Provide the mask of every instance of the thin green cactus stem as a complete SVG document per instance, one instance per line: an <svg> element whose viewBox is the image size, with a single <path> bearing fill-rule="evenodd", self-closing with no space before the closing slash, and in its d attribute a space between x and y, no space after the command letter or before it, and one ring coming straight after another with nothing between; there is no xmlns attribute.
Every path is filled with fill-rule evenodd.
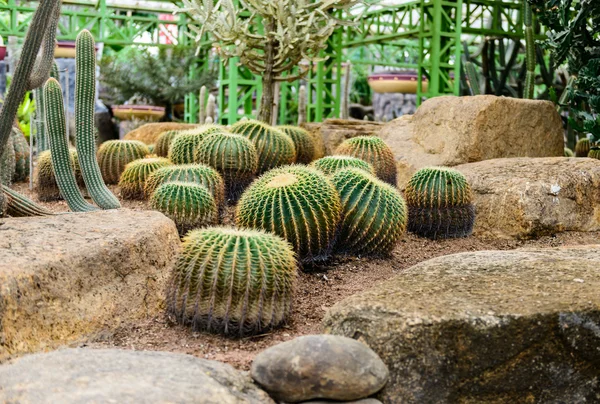
<svg viewBox="0 0 600 404"><path fill-rule="evenodd" d="M50 147L52 155L52 163L59 189L71 210L75 212L85 212L97 210L97 208L85 201L77 185L75 175L72 168L66 135L65 116L61 85L55 79L51 78L47 82L44 87L44 96L46 100L46 105L45 117L50 139Z"/></svg>
<svg viewBox="0 0 600 404"><path fill-rule="evenodd" d="M206 105L205 107L206 101L206 90L207 92L206 86L202 86L199 93L199 104L198 121L201 125L205 122L206 112Z"/></svg>
<svg viewBox="0 0 600 404"><path fill-rule="evenodd" d="M2 185L2 190L7 202L6 212L7 216L16 217L43 216L54 215L53 212L37 204L28 198L19 194L7 186Z"/></svg>
<svg viewBox="0 0 600 404"><path fill-rule="evenodd" d="M526 67L527 65L526 79L523 98L534 99L535 77L536 60L535 53L535 44L533 28L533 21L531 5L529 4L528 0L523 0L524 6L524 19L525 29L526 51Z"/></svg>
<svg viewBox="0 0 600 404"><path fill-rule="evenodd" d="M96 152L94 117L94 111L96 87L96 70L95 43L90 31L84 30L79 33L76 42L76 78L75 101L76 147L85 184L91 198L102 209L117 209L121 207L119 200L107 187L104 181L97 161Z"/></svg>

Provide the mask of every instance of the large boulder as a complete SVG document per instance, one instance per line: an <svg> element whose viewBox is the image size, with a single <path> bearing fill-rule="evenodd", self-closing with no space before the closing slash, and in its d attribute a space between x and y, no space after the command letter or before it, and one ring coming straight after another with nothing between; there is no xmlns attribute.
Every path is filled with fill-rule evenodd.
<svg viewBox="0 0 600 404"><path fill-rule="evenodd" d="M600 402L600 332L600 245L565 248L470 252L440 257L415 265L391 280L365 292L347 298L329 310L324 321L326 331L360 340L368 344L386 363L390 372L390 379L379 397L385 403L563 403Z"/></svg>
<svg viewBox="0 0 600 404"><path fill-rule="evenodd" d="M324 147L324 155L330 155L335 154L335 150L337 146L347 139L359 136L368 136L377 135L383 127L383 123L368 121L364 121L352 119L347 120L341 119L327 119L323 122L317 123L306 123L301 125L315 137L322 140ZM322 156L320 152L318 158Z"/></svg>
<svg viewBox="0 0 600 404"><path fill-rule="evenodd" d="M518 158L489 160L454 167L465 175L473 190L475 207L477 211L474 231L477 236L504 238L531 238L563 231L600 231L600 161L595 159L558 157L556 158Z"/></svg>
<svg viewBox="0 0 600 404"><path fill-rule="evenodd" d="M0 362L15 354L47 349L71 342L103 329L118 326L121 322L144 318L158 314L164 301L163 293L170 267L176 258L181 243L174 223L159 212L119 210L78 213L41 217L0 219L0 326Z"/></svg>
<svg viewBox="0 0 600 404"><path fill-rule="evenodd" d="M62 403L66 404L103 403L186 403L209 404L274 404L267 394L254 385L249 377L243 375L230 366L219 362L201 359L188 355L160 352L147 352L116 350L76 349L66 349L46 354L35 354L21 358L10 364L0 366L0 402L19 403Z"/></svg>
<svg viewBox="0 0 600 404"><path fill-rule="evenodd" d="M453 166L461 164L497 158L520 157L546 157L563 156L564 151L562 121L552 102L527 100L483 95L484 96L464 97L445 96L429 99L422 104L414 115L401 117L386 124L378 134L393 150L398 163L399 184L405 184L412 174L419 169L428 166Z"/></svg>
<svg viewBox="0 0 600 404"><path fill-rule="evenodd" d="M159 136L166 131L175 130L184 130L196 127L199 124L189 124L173 122L163 122L159 123L148 123L138 127L135 129L125 134L124 139L127 140L138 140L150 145L155 144Z"/></svg>

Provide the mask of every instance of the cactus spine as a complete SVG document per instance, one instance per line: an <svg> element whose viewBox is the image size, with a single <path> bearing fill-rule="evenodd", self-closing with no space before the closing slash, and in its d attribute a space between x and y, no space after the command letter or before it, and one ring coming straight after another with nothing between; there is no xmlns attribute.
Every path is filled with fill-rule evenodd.
<svg viewBox="0 0 600 404"><path fill-rule="evenodd" d="M471 189L465 177L459 172L455 170L441 167L428 167L418 171L411 177L405 190L405 194L409 210L409 231L421 236L433 239L463 237L469 236L472 232L475 216L475 211L472 201Z"/></svg>
<svg viewBox="0 0 600 404"><path fill-rule="evenodd" d="M127 165L121 176L119 183L119 187L121 191L121 196L125 199L143 199L144 195L144 186L147 179L154 171L162 167L165 167L171 164L169 160L165 158L145 158L141 159L135 160Z"/></svg>
<svg viewBox="0 0 600 404"><path fill-rule="evenodd" d="M274 169L262 175L244 192L238 204L236 214L236 224L241 227L260 229L272 232L289 241L293 246L301 262L309 264L327 259L331 251L333 240L341 209L339 196L331 183L318 171L301 165L294 165Z"/></svg>
<svg viewBox="0 0 600 404"><path fill-rule="evenodd" d="M591 143L589 139L585 138L578 140L577 144L576 142L575 153L576 157L587 157L590 151L591 147Z"/></svg>
<svg viewBox="0 0 600 404"><path fill-rule="evenodd" d="M363 160L369 163L374 167L377 177L391 185L396 186L397 176L395 159L392 150L386 145L382 139L374 136L359 136L347 140L340 144L336 150L336 154L352 156Z"/></svg>
<svg viewBox="0 0 600 404"><path fill-rule="evenodd" d="M205 103L206 105L206 86L202 86L199 92L199 105L198 118L198 122L201 124L205 122L206 112L205 107L206 109Z"/></svg>
<svg viewBox="0 0 600 404"><path fill-rule="evenodd" d="M231 202L236 202L244 190L250 183L253 180L258 167L258 159L256 149L250 140L242 136L226 133L217 133L206 136L198 146L195 152L195 161L211 166L220 173L224 180L226 197Z"/></svg>
<svg viewBox="0 0 600 404"><path fill-rule="evenodd" d="M45 208L38 205L28 198L17 193L10 188L2 184L2 191L7 200L6 213L7 215L13 217L18 217L41 216L54 215L54 213Z"/></svg>
<svg viewBox="0 0 600 404"><path fill-rule="evenodd" d="M301 85L299 89L298 96L298 127L302 124L307 122L306 116L307 114L307 93L305 85Z"/></svg>
<svg viewBox="0 0 600 404"><path fill-rule="evenodd" d="M315 152L315 143L313 139L307 131L301 128L293 126L284 125L277 128L289 136L292 140L296 149L296 162L300 164L308 164L314 160Z"/></svg>
<svg viewBox="0 0 600 404"><path fill-rule="evenodd" d="M246 137L253 142L257 150L258 156L258 175L275 167L294 163L296 156L296 150L292 139L284 133L268 125L258 121L252 120L242 122L238 122L231 127L232 132Z"/></svg>
<svg viewBox="0 0 600 404"><path fill-rule="evenodd" d="M66 201L70 209L75 212L84 212L98 209L85 201L77 185L75 175L72 168L70 160L70 155L66 138L66 132L64 106L61 87L55 79L51 78L46 83L44 87L44 97L46 101L46 106L45 117L50 139L50 143L52 158L52 164L58 186L61 194Z"/></svg>
<svg viewBox="0 0 600 404"><path fill-rule="evenodd" d="M285 322L291 312L292 300L297 280L297 265L291 246L279 237L265 232L253 230L240 230L229 228L210 227L205 229L191 231L184 239L183 250L174 268L167 290L167 312L180 323L191 326L195 330L242 336L264 332Z"/></svg>
<svg viewBox="0 0 600 404"><path fill-rule="evenodd" d="M330 176L334 175L338 171L347 168L357 168L375 176L375 172L373 166L365 161L355 157L334 155L335 156L327 156L319 159L311 163L310 166L317 169L325 174L325 175Z"/></svg>
<svg viewBox="0 0 600 404"><path fill-rule="evenodd" d="M92 199L101 209L117 209L121 207L119 201L106 186L101 174L96 155L94 116L96 81L95 76L96 72L95 45L94 39L89 31L84 30L79 33L76 42L76 78L75 103L76 146L84 180L89 194Z"/></svg>
<svg viewBox="0 0 600 404"><path fill-rule="evenodd" d="M534 99L535 77L535 69L536 65L535 50L535 45L533 27L533 21L531 5L529 4L528 0L523 0L524 14L526 49L526 64L527 70L526 75L526 79L523 98L530 99Z"/></svg>
<svg viewBox="0 0 600 404"><path fill-rule="evenodd" d="M99 148L97 156L100 169L103 179L109 184L117 184L123 171L125 170L126 165L135 160L143 158L149 154L149 150L146 144L140 141L134 140L111 140L103 143Z"/></svg>
<svg viewBox="0 0 600 404"><path fill-rule="evenodd" d="M389 255L404 233L407 225L407 209L404 200L395 188L360 169L354 168L348 168L336 172L332 177L332 182L340 194L342 207L342 218L336 244L336 250L342 253L351 253L359 255Z"/></svg>

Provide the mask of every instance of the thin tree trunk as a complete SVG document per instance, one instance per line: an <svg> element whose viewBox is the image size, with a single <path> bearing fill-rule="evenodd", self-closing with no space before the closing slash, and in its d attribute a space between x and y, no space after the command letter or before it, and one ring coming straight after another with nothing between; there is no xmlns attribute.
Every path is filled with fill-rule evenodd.
<svg viewBox="0 0 600 404"><path fill-rule="evenodd" d="M260 105L260 107L257 118L260 121L270 124L271 120L274 97L275 74L273 71L274 67L275 45L275 41L271 39L267 43L265 49L265 70L262 77L262 95ZM265 32L269 32L273 31L274 27L273 21L268 21L265 25Z"/></svg>

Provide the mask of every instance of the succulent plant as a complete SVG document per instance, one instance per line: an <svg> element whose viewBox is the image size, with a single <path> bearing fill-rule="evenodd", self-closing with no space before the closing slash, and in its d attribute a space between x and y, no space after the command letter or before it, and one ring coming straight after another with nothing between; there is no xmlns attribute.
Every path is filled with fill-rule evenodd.
<svg viewBox="0 0 600 404"><path fill-rule="evenodd" d="M399 192L395 188L363 170L358 168L347 168L335 172L332 177L332 181L340 195L342 207L342 217L336 242L336 250L341 253L363 255L389 255L402 236L406 229L408 214L405 202Z"/></svg>
<svg viewBox="0 0 600 404"><path fill-rule="evenodd" d="M205 186L211 193L215 199L215 203L221 211L224 205L224 186L222 178L217 171L210 167L202 164L191 164L189 165L176 165L160 168L155 171L147 178L144 189L145 195L149 198L160 185L170 182L186 182L198 184Z"/></svg>
<svg viewBox="0 0 600 404"><path fill-rule="evenodd" d="M600 147L596 146L592 147L591 148L587 156L588 158L599 159L600 161Z"/></svg>
<svg viewBox="0 0 600 404"><path fill-rule="evenodd" d="M396 187L397 178L396 165L394 156L392 150L386 145L382 139L374 136L358 136L344 141L337 147L336 154L347 155L359 158L369 163L374 167L376 175L382 180Z"/></svg>
<svg viewBox="0 0 600 404"><path fill-rule="evenodd" d="M144 188L147 178L157 169L171 165L171 162L165 158L157 157L155 158L147 158L135 160L128 164L122 174L119 183L119 187L121 191L121 196L125 199L144 199Z"/></svg>
<svg viewBox="0 0 600 404"><path fill-rule="evenodd" d="M442 167L428 167L417 171L410 179L405 190L405 194L409 210L409 221L408 230L418 235L434 239L462 237L468 236L472 233L475 217L475 211L472 201L472 194L471 189L465 177L458 171Z"/></svg>
<svg viewBox="0 0 600 404"><path fill-rule="evenodd" d="M179 130L170 130L160 134L156 142L155 149L155 153L160 157L168 157L169 149L172 142L177 135L183 131Z"/></svg>
<svg viewBox="0 0 600 404"><path fill-rule="evenodd" d="M303 164L308 164L315 159L315 143L313 139L307 131L301 128L296 126L285 125L276 127L289 136L292 140L296 149L296 163Z"/></svg>
<svg viewBox="0 0 600 404"><path fill-rule="evenodd" d="M37 168L35 176L36 192L40 201L48 202L62 199L56 180L52 163L52 158L50 150L39 153L37 164ZM85 187L85 185L79 164L77 153L75 149L69 149L70 158L70 162L74 172L77 184L80 189Z"/></svg>
<svg viewBox="0 0 600 404"><path fill-rule="evenodd" d="M239 230L231 228L210 227L189 232L184 240L183 249L174 268L167 290L167 312L180 323L187 325L198 331L206 331L241 336L260 333L284 323L291 313L292 301L297 279L297 264L291 246L279 237L262 231L252 230Z"/></svg>
<svg viewBox="0 0 600 404"><path fill-rule="evenodd" d="M373 166L365 161L355 157L341 155L336 155L332 156L327 156L314 161L310 165L310 166L319 170L328 176L334 175L338 171L347 168L356 168L361 169L370 174L375 175Z"/></svg>
<svg viewBox="0 0 600 404"><path fill-rule="evenodd" d="M23 134L17 126L13 125L13 129L11 134L15 157L15 171L12 179L14 183L24 181L30 176L30 148Z"/></svg>
<svg viewBox="0 0 600 404"><path fill-rule="evenodd" d="M251 140L256 148L258 156L258 168L257 173L260 174L273 168L276 167L293 163L296 157L296 151L293 140L287 135L279 130L259 121L251 120L237 122L230 128L233 133L242 135Z"/></svg>
<svg viewBox="0 0 600 404"><path fill-rule="evenodd" d="M564 157L573 157L575 156L573 151L570 148L564 147Z"/></svg>
<svg viewBox="0 0 600 404"><path fill-rule="evenodd" d="M316 261L326 260L330 254L337 224L339 220L341 209L339 196L332 184L322 173L314 169L298 165L293 165L274 169L264 174L252 183L242 196L238 204L236 214L236 224L241 227L261 229L275 233L290 242L302 263L310 264Z"/></svg>
<svg viewBox="0 0 600 404"><path fill-rule="evenodd" d="M229 202L236 202L244 190L253 180L258 167L258 159L256 149L250 140L240 135L225 133L217 133L206 136L197 147L195 153L195 161L209 165L218 171L223 178L225 185L225 193Z"/></svg>
<svg viewBox="0 0 600 404"><path fill-rule="evenodd" d="M187 231L193 228L216 224L218 217L218 212L215 200L210 191L203 185L185 182L169 182L159 186L151 196L151 204L152 208L161 212L174 221L179 231L180 235L184 235Z"/></svg>
<svg viewBox="0 0 600 404"><path fill-rule="evenodd" d="M4 185L2 185L0 193L2 193L6 201L6 213L8 216L15 217L44 216L55 214L54 213L43 207L37 204L25 196L21 195Z"/></svg>
<svg viewBox="0 0 600 404"><path fill-rule="evenodd" d="M0 157L0 184L5 185L10 185L15 174L16 158L15 156L14 141L12 136L9 136L4 151Z"/></svg>
<svg viewBox="0 0 600 404"><path fill-rule="evenodd" d="M575 152L576 157L587 157L591 148L591 143L589 139L585 138L581 139L576 143Z"/></svg>
<svg viewBox="0 0 600 404"><path fill-rule="evenodd" d="M150 155L155 155L153 156L160 157L156 155L155 152L156 145L154 144L150 144L152 145L148 145L148 149L150 153Z"/></svg>
<svg viewBox="0 0 600 404"><path fill-rule="evenodd" d="M141 141L133 140L111 140L103 143L98 150L98 161L103 179L109 184L116 184L118 183L126 165L135 160L146 157L149 153L147 145Z"/></svg>
<svg viewBox="0 0 600 404"><path fill-rule="evenodd" d="M182 131L173 139L169 148L168 158L175 164L190 164L194 163L194 152L199 143L209 134L223 132L224 130L221 126L209 124L210 125L203 125L191 130Z"/></svg>

